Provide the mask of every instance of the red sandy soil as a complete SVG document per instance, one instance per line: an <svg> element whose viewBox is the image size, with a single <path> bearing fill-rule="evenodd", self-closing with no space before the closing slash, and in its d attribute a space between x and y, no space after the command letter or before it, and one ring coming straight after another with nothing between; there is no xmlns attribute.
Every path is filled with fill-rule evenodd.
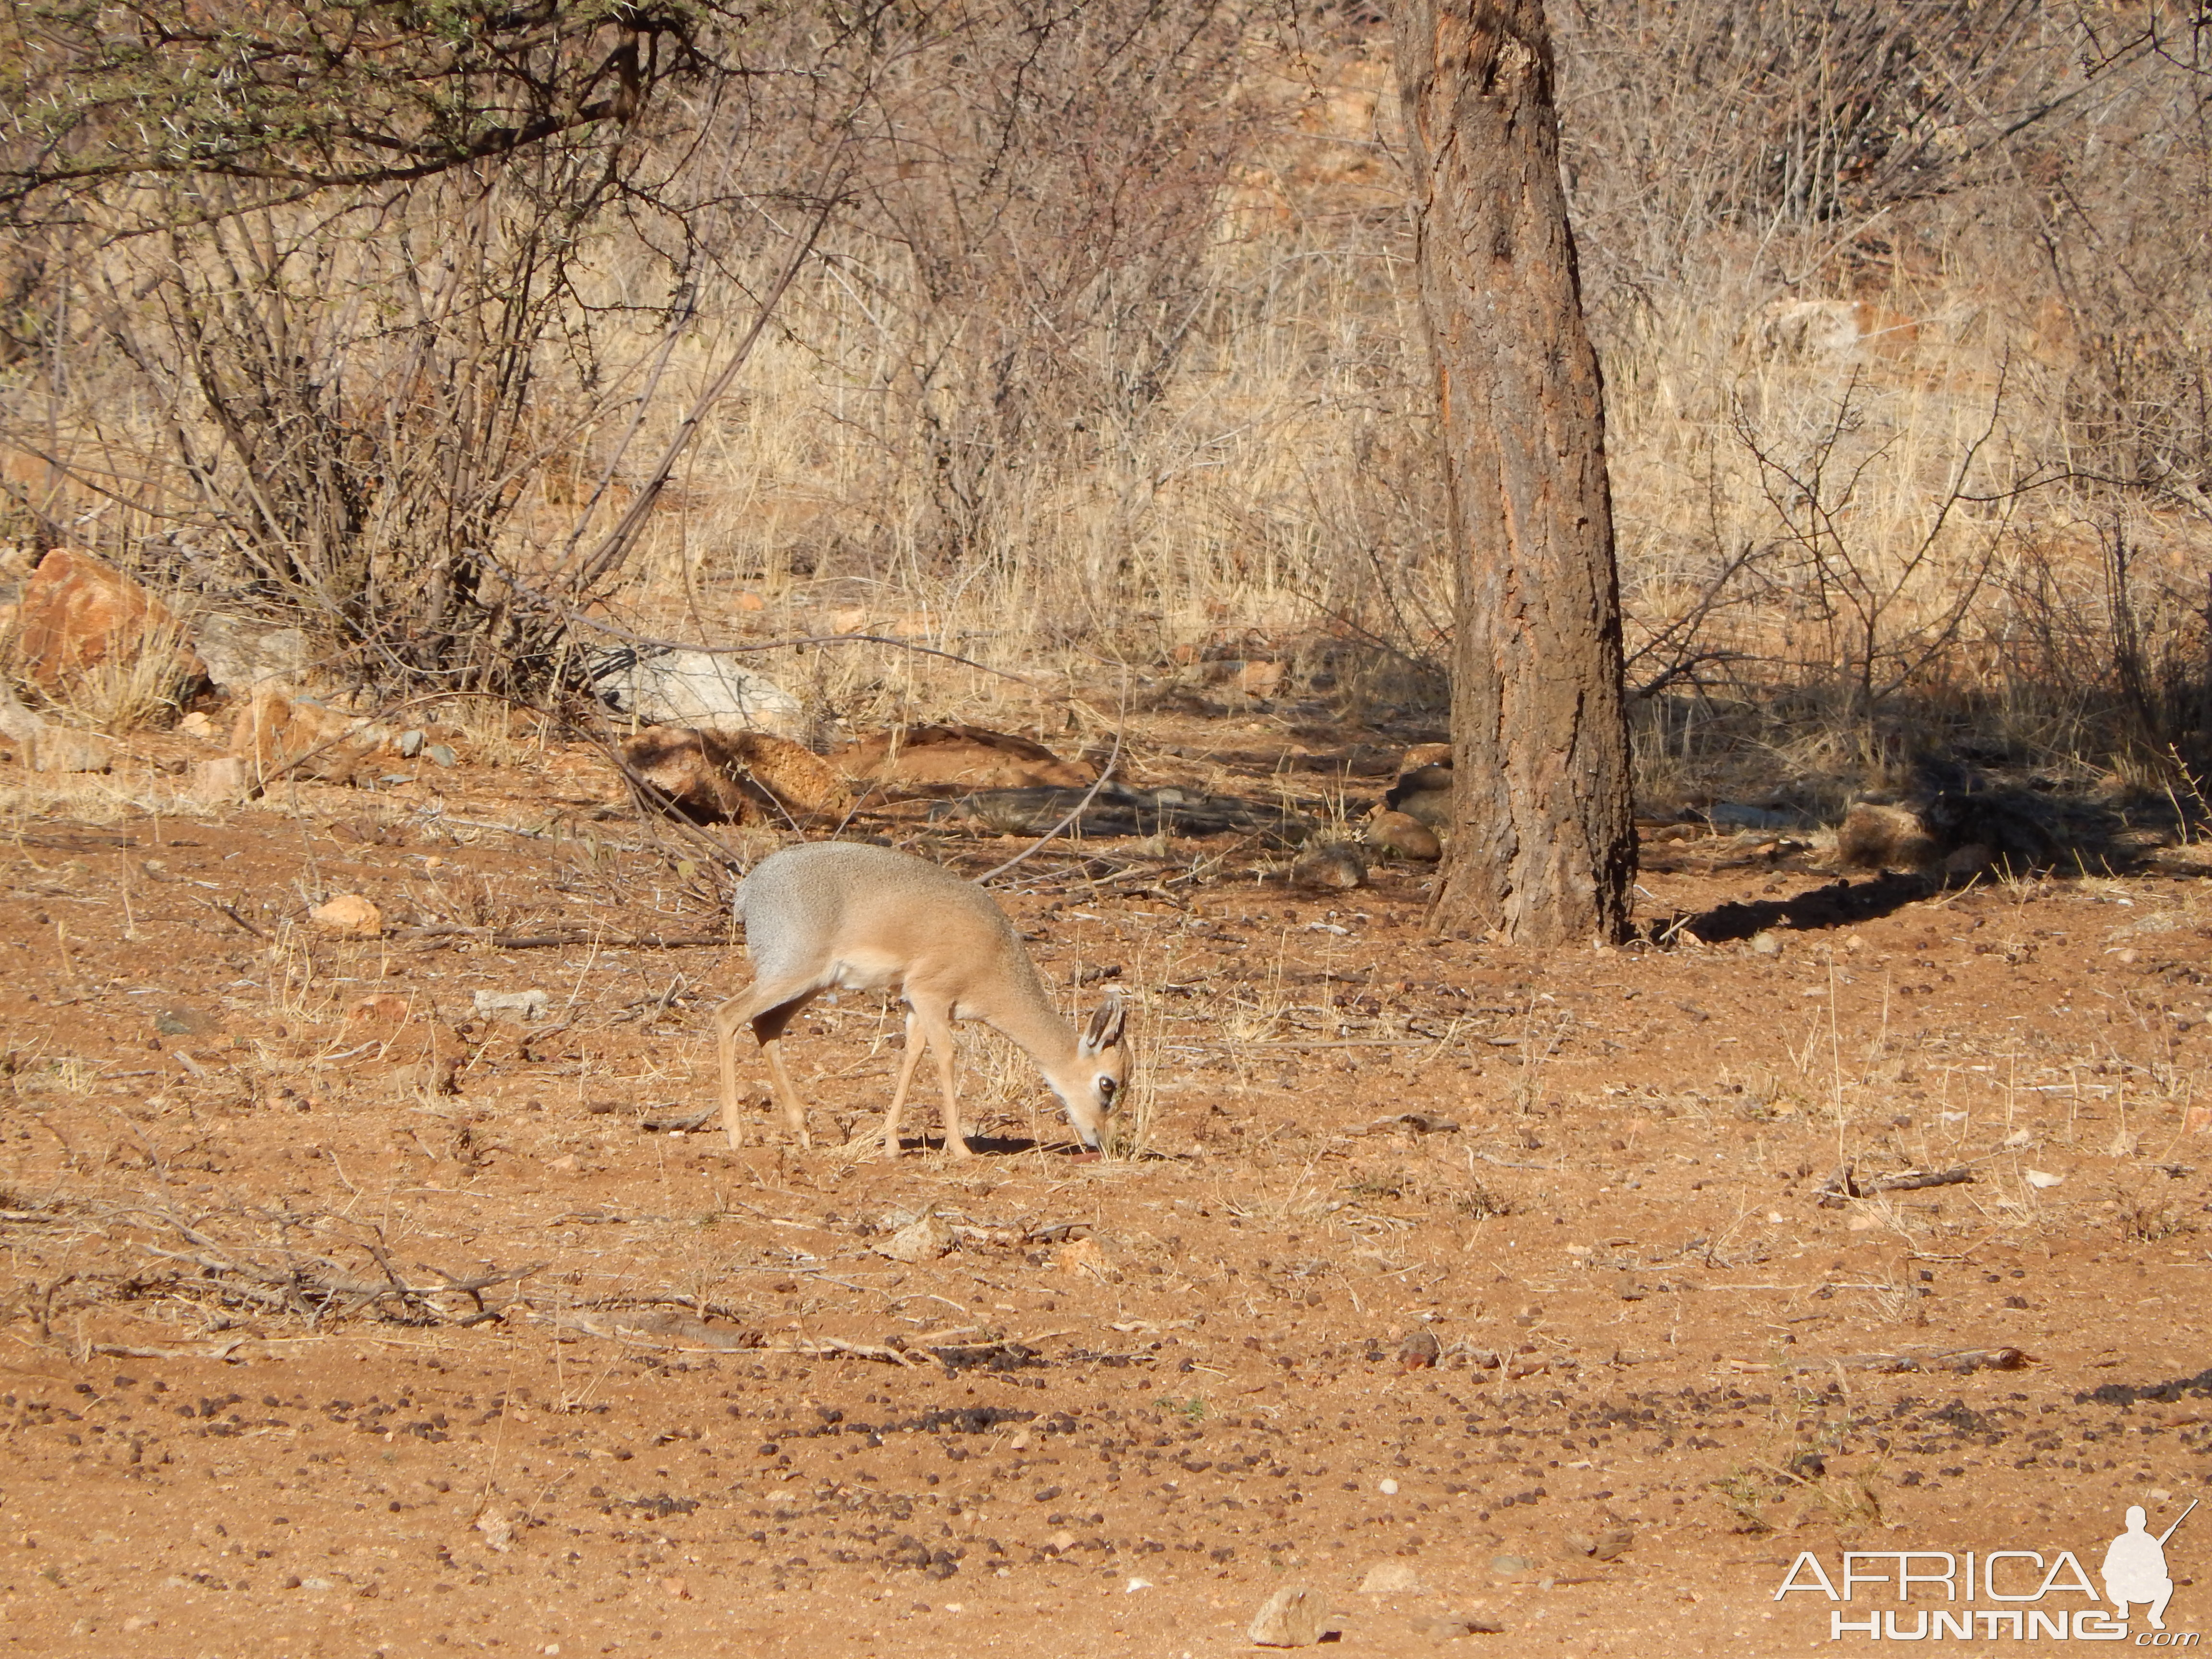
<svg viewBox="0 0 2212 1659"><path fill-rule="evenodd" d="M1346 1651L1785 1654L1832 1651L1829 1616L1958 1605L1773 1594L1802 1551L1839 1577L1843 1550L2072 1550L2092 1579L2130 1503L2162 1531L2206 1486L2212 1366L2203 1325L2209 1139L2188 1126L2206 1060L2208 886L2200 875L1986 884L1960 893L1823 874L1786 842L1716 838L1647 846L1644 908L1666 943L1537 955L1424 933L1425 871L1322 896L1289 890L1242 843L1051 851L1003 893L1055 988L1114 969L1136 1001L1144 1154L1085 1162L1020 1056L972 1042L966 1085L981 1156L871 1158L862 1140L887 1096L900 1024L868 997L816 1005L788 1045L815 1103L815 1150L781 1146L761 1109L752 1145L652 1127L712 1103L710 1008L746 977L735 949L623 941L717 935L705 880L622 813L581 756L535 772L467 768L371 794L320 788L217 815L20 817L0 857L0 1025L5 1052L0 1305L0 1653L224 1658L496 1650L508 1653L1223 1655L1278 1587L1308 1586ZM2171 1631L2212 1623L2212 1509L2172 1535ZM385 938L339 940L307 925L307 902L350 890L383 907ZM894 1228L933 1209L954 1248L917 1263L878 1254ZM546 991L539 1024L476 1015L474 991ZM976 870L1018 844L931 836L924 850ZM1874 1192L1883 1176L1957 1170L1972 1181ZM1361 1593L1376 1564L1403 1564L1417 1588ZM1823 1196L1842 1164L1867 1197ZM2019 1607L2103 1607L2063 1590Z"/></svg>

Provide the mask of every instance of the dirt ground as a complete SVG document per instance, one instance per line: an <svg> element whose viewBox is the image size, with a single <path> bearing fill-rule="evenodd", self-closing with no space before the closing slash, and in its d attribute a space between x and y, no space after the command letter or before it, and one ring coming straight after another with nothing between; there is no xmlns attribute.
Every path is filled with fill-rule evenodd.
<svg viewBox="0 0 2212 1659"><path fill-rule="evenodd" d="M1867 1582L1830 1601L1846 1552L2014 1552L1990 1620L1954 1649L2020 1646L2004 1610L2109 1612L2090 1585L2130 1504L2164 1532L2212 1475L2212 1359L2203 1324L2212 1139L2202 1133L2212 885L2190 872L1928 888L1822 872L1816 851L1771 836L1649 840L1641 894L1655 942L1540 956L1424 933L1425 870L1383 870L1368 889L1314 896L1270 879L1263 848L1224 842L1052 849L1001 891L1069 1006L1109 977L1134 999L1142 1154L1085 1161L1018 1054L972 1042L966 1086L980 1157L870 1155L900 1029L872 997L817 1005L788 1045L815 1103L813 1151L779 1144L750 1054L754 1143L677 1128L712 1102L710 1008L745 979L697 872L665 856L580 752L526 769L402 767L377 791L301 788L283 800L194 816L162 791L185 740L158 739L94 797L16 814L0 859L0 1025L7 1072L0 1190L0 1652L191 1658L432 1653L1212 1655L1252 1650L1246 1626L1273 1591L1303 1586L1345 1650L1797 1655L1871 1638L1831 1624L1966 1606ZM1180 744L1194 779L1319 787L1352 752L1309 742L1202 757L1203 732ZM2169 1633L2212 1623L2212 1510L2171 1534ZM383 938L325 936L305 911L348 891L381 907ZM899 1227L933 1212L951 1230L941 1259L883 1255ZM976 871L1019 844L929 833L924 850ZM477 991L546 993L536 1022L475 1010ZM1152 782L1178 775L1164 738L1148 750Z"/></svg>

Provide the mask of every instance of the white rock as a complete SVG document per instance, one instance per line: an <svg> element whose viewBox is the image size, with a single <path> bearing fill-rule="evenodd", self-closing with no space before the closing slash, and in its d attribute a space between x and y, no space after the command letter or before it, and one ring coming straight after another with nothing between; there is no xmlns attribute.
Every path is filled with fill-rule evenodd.
<svg viewBox="0 0 2212 1659"><path fill-rule="evenodd" d="M544 1018L550 1003L550 994L541 988L518 992L500 992L480 989L473 993L472 1001L475 1012L480 1017L495 1018L503 1015L516 1016L526 1023Z"/></svg>
<svg viewBox="0 0 2212 1659"><path fill-rule="evenodd" d="M653 647L628 647L600 653L593 660L590 674L599 693L613 708L651 723L702 729L732 731L756 730L791 736L800 725L804 711L798 699L769 678L738 666L736 659L706 652Z"/></svg>
<svg viewBox="0 0 2212 1659"><path fill-rule="evenodd" d="M1255 1645L1277 1647L1303 1647L1318 1644L1322 1633L1322 1613L1307 1587L1286 1584L1276 1589L1257 1612L1248 1629L1248 1637Z"/></svg>
<svg viewBox="0 0 2212 1659"><path fill-rule="evenodd" d="M474 1524L475 1529L483 1534L489 1547L496 1552L506 1552L513 1547L513 1524L510 1519L497 1511L488 1511L477 1517Z"/></svg>
<svg viewBox="0 0 2212 1659"><path fill-rule="evenodd" d="M2026 1178L2031 1187L2039 1189L2052 1188L2064 1182L2065 1176L2031 1169L2026 1170Z"/></svg>
<svg viewBox="0 0 2212 1659"><path fill-rule="evenodd" d="M264 680L298 681L311 665L307 636L298 628L271 626L252 618L211 613L197 619L192 629L192 642L214 684L230 695L244 695Z"/></svg>
<svg viewBox="0 0 2212 1659"><path fill-rule="evenodd" d="M1386 1478L1378 1482L1377 1491L1385 1496L1394 1496L1400 1491L1399 1485L1395 1479Z"/></svg>

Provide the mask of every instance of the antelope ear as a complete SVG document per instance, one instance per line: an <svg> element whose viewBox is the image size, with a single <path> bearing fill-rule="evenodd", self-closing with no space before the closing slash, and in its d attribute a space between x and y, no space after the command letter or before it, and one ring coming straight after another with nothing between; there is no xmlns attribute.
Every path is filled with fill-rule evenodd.
<svg viewBox="0 0 2212 1659"><path fill-rule="evenodd" d="M1083 1039L1083 1046L1087 1051L1098 1052L1120 1045L1126 1022L1126 1010L1118 990L1109 990L1100 1007L1095 1012L1088 1024Z"/></svg>

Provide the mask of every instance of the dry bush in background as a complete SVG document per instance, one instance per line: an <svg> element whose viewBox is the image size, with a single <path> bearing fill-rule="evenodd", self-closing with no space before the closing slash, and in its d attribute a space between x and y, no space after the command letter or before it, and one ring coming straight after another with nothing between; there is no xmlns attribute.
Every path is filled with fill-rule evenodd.
<svg viewBox="0 0 2212 1659"><path fill-rule="evenodd" d="M530 155L278 200L137 238L93 216L17 222L0 292L0 410L17 534L75 538L228 604L307 605L370 681L542 685L603 617L643 632L750 647L855 631L897 635L1023 674L1080 724L1127 675L1138 697L1182 692L1211 657L1282 659L1290 717L1439 717L1449 577L1407 260L1385 17L1367 7L1019 2L675 25L627 112L562 129ZM1557 0L1568 167L1608 402L1644 792L1652 805L1758 791L1825 805L1933 743L2077 778L2205 767L2208 384L2206 27L2184 6L1859 0L1806 11L1733 0ZM818 726L1004 703L1008 682L876 647L766 648L749 660L809 698ZM540 49L574 110L624 85L618 28ZM706 396L806 238L817 238L726 399ZM174 199L183 174L155 172L130 212ZM639 507L684 434L693 434L648 519Z"/></svg>

